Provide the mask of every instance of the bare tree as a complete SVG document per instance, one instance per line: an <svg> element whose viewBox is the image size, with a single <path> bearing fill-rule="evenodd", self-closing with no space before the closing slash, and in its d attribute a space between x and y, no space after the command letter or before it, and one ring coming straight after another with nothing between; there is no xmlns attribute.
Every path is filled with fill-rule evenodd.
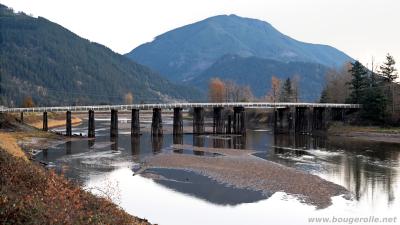
<svg viewBox="0 0 400 225"><path fill-rule="evenodd" d="M268 93L266 97L266 100L274 103L278 101L279 99L280 90L281 86L281 80L278 78L274 76L272 76L271 79L271 89Z"/></svg>
<svg viewBox="0 0 400 225"><path fill-rule="evenodd" d="M225 88L225 98L227 102L243 102L250 101L254 99L250 86L242 86L235 83L234 81L230 80L226 80L225 82L224 80Z"/></svg>
<svg viewBox="0 0 400 225"><path fill-rule="evenodd" d="M350 88L348 84L349 84L352 78L351 74L349 71L351 66L350 64L346 64L339 70L329 70L326 74L326 84L324 90L325 94L324 99L325 102L334 103L344 103L347 101L345 100L349 98L351 92Z"/></svg>
<svg viewBox="0 0 400 225"><path fill-rule="evenodd" d="M299 102L300 94L300 76L297 74L295 74L292 78L291 80L292 82L293 99L293 102Z"/></svg>

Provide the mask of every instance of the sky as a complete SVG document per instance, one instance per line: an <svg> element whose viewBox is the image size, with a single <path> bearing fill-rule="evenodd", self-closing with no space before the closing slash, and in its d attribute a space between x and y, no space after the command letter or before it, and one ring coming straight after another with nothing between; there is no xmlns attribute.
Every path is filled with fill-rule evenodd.
<svg viewBox="0 0 400 225"><path fill-rule="evenodd" d="M0 0L1 3L17 11L21 11L34 16L42 16L65 27L78 35L91 41L100 43L119 53L124 54L141 44L151 41L157 36L169 30L213 16L224 14L235 14L239 16L254 18L267 21L284 34L301 41L330 45L346 53L366 65L370 65L373 59L376 65L383 62L387 53L391 53L400 65L400 0L394 0L197 0L112 0L85 0Z"/></svg>

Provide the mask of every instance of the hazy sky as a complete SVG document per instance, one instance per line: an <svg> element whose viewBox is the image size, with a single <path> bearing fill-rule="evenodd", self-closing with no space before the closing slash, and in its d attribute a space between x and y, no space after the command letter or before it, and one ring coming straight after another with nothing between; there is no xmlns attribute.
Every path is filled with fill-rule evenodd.
<svg viewBox="0 0 400 225"><path fill-rule="evenodd" d="M74 0L0 0L1 3L13 8L17 11L22 11L35 16L42 16L65 27L83 37L92 41L100 43L119 53L126 53L142 43L150 41L156 36L171 29L179 27L212 16L222 14L236 14L240 16L255 18L267 21L283 33L301 41L331 45L341 50L365 64L370 63L372 56L378 64L383 61L385 54L390 52L400 64L400 0L394 0L200 0L196 1L190 0L114 0L80 1Z"/></svg>

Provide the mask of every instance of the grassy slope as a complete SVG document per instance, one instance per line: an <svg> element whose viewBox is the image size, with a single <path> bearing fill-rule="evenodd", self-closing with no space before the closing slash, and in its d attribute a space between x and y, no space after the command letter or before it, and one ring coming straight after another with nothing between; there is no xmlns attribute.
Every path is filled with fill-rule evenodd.
<svg viewBox="0 0 400 225"><path fill-rule="evenodd" d="M147 221L130 215L125 212L110 201L106 199L98 197L84 190L78 185L61 176L50 170L46 170L38 164L30 162L27 157L16 141L26 138L35 137L52 137L54 134L33 130L26 131L10 132L13 121L5 121L3 115L0 121L0 127L4 128L0 132L0 224L149 224Z"/></svg>

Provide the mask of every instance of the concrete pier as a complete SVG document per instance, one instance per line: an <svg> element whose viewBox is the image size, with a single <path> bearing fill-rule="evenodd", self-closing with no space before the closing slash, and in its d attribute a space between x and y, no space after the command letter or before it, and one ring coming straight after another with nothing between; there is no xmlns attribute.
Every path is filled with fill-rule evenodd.
<svg viewBox="0 0 400 225"><path fill-rule="evenodd" d="M193 134L203 134L205 130L204 127L204 108L200 107L195 107L193 110Z"/></svg>
<svg viewBox="0 0 400 225"><path fill-rule="evenodd" d="M45 131L48 131L48 119L47 112L43 112L43 129L41 130Z"/></svg>
<svg viewBox="0 0 400 225"><path fill-rule="evenodd" d="M224 123L223 116L222 111L223 113L223 107L214 107L213 110L213 133L216 134L223 134L224 132Z"/></svg>
<svg viewBox="0 0 400 225"><path fill-rule="evenodd" d="M244 135L246 132L246 123L245 125L246 120L245 111L244 107L234 107L233 124L233 131L235 134L239 134Z"/></svg>
<svg viewBox="0 0 400 225"><path fill-rule="evenodd" d="M152 121L151 130L152 136L159 136L163 135L162 117L161 113L161 109L159 108L154 108L153 111Z"/></svg>
<svg viewBox="0 0 400 225"><path fill-rule="evenodd" d="M71 111L67 111L66 114L66 136L71 137L72 135L72 124Z"/></svg>
<svg viewBox="0 0 400 225"><path fill-rule="evenodd" d="M112 109L111 112L111 116L110 133L110 137L118 137L118 110Z"/></svg>
<svg viewBox="0 0 400 225"><path fill-rule="evenodd" d="M139 136L140 134L140 118L139 109L132 109L131 120L131 136Z"/></svg>
<svg viewBox="0 0 400 225"><path fill-rule="evenodd" d="M88 137L90 138L94 138L95 136L95 115L93 110L89 110L88 113Z"/></svg>
<svg viewBox="0 0 400 225"><path fill-rule="evenodd" d="M183 133L183 123L182 108L174 108L173 121L173 135L182 135Z"/></svg>

